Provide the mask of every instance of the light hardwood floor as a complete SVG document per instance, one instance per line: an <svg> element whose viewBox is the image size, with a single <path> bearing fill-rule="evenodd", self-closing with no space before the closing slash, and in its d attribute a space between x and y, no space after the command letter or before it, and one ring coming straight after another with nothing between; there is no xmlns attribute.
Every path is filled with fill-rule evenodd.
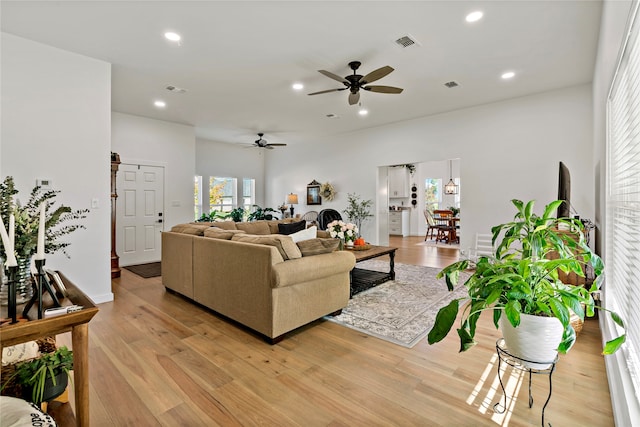
<svg viewBox="0 0 640 427"><path fill-rule="evenodd" d="M500 335L489 321L481 321L478 330L479 346L466 353L458 353L457 337L451 336L441 343L430 347L424 340L410 350L321 319L291 333L277 345L271 346L258 336L178 296L165 292L160 278L143 279L123 269L121 278L113 280L114 302L101 305L99 313L90 324L91 421L93 426L209 426L428 426L540 426L540 412L548 391L548 377L533 376L534 406L528 409L526 378L507 372L506 381L516 394L505 415L494 414L493 406L501 397L496 375L495 341ZM597 321L589 320L585 325L573 350L561 358L553 377L553 395L546 412L547 421L556 426L614 426ZM392 238L391 245L399 247L396 262L441 267L457 259L457 250L416 245L424 238Z"/></svg>

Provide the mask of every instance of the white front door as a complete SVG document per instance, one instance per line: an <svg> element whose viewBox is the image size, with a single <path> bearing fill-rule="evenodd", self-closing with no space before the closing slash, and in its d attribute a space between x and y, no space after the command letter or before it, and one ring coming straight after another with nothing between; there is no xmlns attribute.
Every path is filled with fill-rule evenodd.
<svg viewBox="0 0 640 427"><path fill-rule="evenodd" d="M161 233L163 229L163 220L164 168L157 166L138 165L122 163L117 174L116 227L116 251L120 258L120 265L124 266L161 261Z"/></svg>

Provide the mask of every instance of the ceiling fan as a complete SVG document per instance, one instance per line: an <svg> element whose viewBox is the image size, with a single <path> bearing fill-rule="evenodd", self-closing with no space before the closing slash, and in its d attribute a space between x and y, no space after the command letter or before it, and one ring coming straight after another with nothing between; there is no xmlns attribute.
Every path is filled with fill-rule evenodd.
<svg viewBox="0 0 640 427"><path fill-rule="evenodd" d="M395 69L389 66L385 66L375 70L363 76L355 73L362 63L358 61L353 61L348 64L353 71L353 74L344 77L344 78L325 70L317 70L322 74L328 77L344 84L344 88L333 89L316 92L307 95L314 95L327 93L349 89L350 92L348 100L350 106L359 103L360 93L360 89L373 92L395 94L401 93L403 89L398 87L375 85L364 86L372 82L380 79L391 73Z"/></svg>
<svg viewBox="0 0 640 427"><path fill-rule="evenodd" d="M268 141L264 139L263 140L264 133L258 133L259 139L255 141L253 146L255 147L269 149L274 149L274 147L279 146L285 146L288 144L282 143L268 143Z"/></svg>

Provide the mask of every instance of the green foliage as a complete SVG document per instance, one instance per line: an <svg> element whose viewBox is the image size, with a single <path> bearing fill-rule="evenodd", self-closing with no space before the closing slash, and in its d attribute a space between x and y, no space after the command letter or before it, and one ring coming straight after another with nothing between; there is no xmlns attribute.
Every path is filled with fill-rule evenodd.
<svg viewBox="0 0 640 427"><path fill-rule="evenodd" d="M229 216L231 217L234 222L242 222L244 218L245 214L245 209L242 207L238 207L229 212Z"/></svg>
<svg viewBox="0 0 640 427"><path fill-rule="evenodd" d="M26 388L32 390L32 401L38 404L42 402L43 397L45 390L45 381L49 378L55 387L56 381L55 376L62 372L69 375L69 371L73 369L73 352L69 350L66 346L64 346L51 353L45 353L34 359L18 363L14 374L3 381L3 389L7 385L15 378L17 382Z"/></svg>
<svg viewBox="0 0 640 427"><path fill-rule="evenodd" d="M258 205L253 205L254 211L248 214L247 219L248 221L265 220L273 220L273 215L269 212L277 212L271 208L263 208Z"/></svg>
<svg viewBox="0 0 640 427"><path fill-rule="evenodd" d="M88 209L74 210L67 206L62 205L55 207L55 198L60 191L45 190L38 186L34 187L31 191L28 202L23 206L13 198L18 193L12 176L7 176L0 186L0 214L7 227L9 222L9 216L12 212L15 217L15 252L18 257L29 257L36 251L39 222L40 204L45 203L46 209L45 253L52 253L61 251L69 258L66 249L71 243L59 241L61 237L84 227L84 225L72 222L84 219L89 211ZM0 255L6 260L6 255L3 246L0 250Z"/></svg>
<svg viewBox="0 0 640 427"><path fill-rule="evenodd" d="M460 212L460 208L454 207L455 206L451 206L446 209L450 210L453 214L453 216L457 216Z"/></svg>
<svg viewBox="0 0 640 427"><path fill-rule="evenodd" d="M348 204L347 208L343 211L350 221L353 222L360 231L362 230L362 223L374 215L369 211L373 204L372 200L362 200L357 194L353 193L348 193Z"/></svg>
<svg viewBox="0 0 640 427"><path fill-rule="evenodd" d="M558 219L551 217L562 201L555 201L546 206L542 216L537 216L533 211L534 202L530 201L525 205L521 200L511 200L517 211L512 222L498 225L492 228L492 239L496 252L495 257L481 257L476 265L475 271L465 282L470 303L462 306L461 326L458 330L462 352L474 345L475 325L481 313L491 310L495 327L503 313L515 328L519 325L521 314L557 317L564 327L563 340L558 349L559 353L566 353L572 346L576 337L570 321L570 309L583 320L585 316L593 316L595 309L610 311L595 305L591 293L598 289L604 267L602 260L590 250L585 240L582 223L577 220L565 218ZM441 341L450 332L459 310L458 304L461 299L440 309L428 338L430 344ZM566 285L559 280L558 271L573 272L584 277L584 267L587 263L593 267L597 280L589 291L583 286ZM448 289L452 290L458 281L460 273L469 267L469 261L465 260L450 264L438 274L438 278L445 277ZM611 354L621 346L625 339L623 335L606 343L603 354ZM610 312L617 324L624 328L622 319L614 312ZM552 251L559 255L559 259L549 259ZM563 232L558 229L565 228L572 231ZM499 245L495 245L501 235Z"/></svg>
<svg viewBox="0 0 640 427"><path fill-rule="evenodd" d="M197 222L213 222L217 220L223 220L230 216L230 213L221 211L219 211L213 210L215 211L211 211L208 215L207 213L203 213L196 221Z"/></svg>

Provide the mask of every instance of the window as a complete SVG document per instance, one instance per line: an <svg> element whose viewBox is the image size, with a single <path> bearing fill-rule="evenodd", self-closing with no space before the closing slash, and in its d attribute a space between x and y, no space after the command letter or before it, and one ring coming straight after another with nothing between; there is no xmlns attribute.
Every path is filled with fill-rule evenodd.
<svg viewBox="0 0 640 427"><path fill-rule="evenodd" d="M425 178L425 208L429 209L432 213L435 210L439 209L440 204L442 201L442 179L432 178Z"/></svg>
<svg viewBox="0 0 640 427"><path fill-rule="evenodd" d="M234 208L235 201L237 197L236 182L237 182L236 178L220 177L210 177L209 184L209 208L210 212L215 210L219 211L228 212Z"/></svg>
<svg viewBox="0 0 640 427"><path fill-rule="evenodd" d="M637 397L640 392L640 292L640 189L640 48L639 25L636 5L636 21L629 34L612 86L607 103L607 177L606 200L607 211L606 220L606 281L604 292L606 307L617 312L625 320L627 337L626 342L620 350L623 354L611 362L619 382L614 384L611 391L627 397L629 408L634 401L639 414ZM607 340L617 333L605 318L603 332Z"/></svg>
<svg viewBox="0 0 640 427"><path fill-rule="evenodd" d="M250 210L255 203L255 179L243 178L243 206L246 210Z"/></svg>
<svg viewBox="0 0 640 427"><path fill-rule="evenodd" d="M203 213L202 198L202 176L195 176L194 183L194 219L199 219Z"/></svg>

